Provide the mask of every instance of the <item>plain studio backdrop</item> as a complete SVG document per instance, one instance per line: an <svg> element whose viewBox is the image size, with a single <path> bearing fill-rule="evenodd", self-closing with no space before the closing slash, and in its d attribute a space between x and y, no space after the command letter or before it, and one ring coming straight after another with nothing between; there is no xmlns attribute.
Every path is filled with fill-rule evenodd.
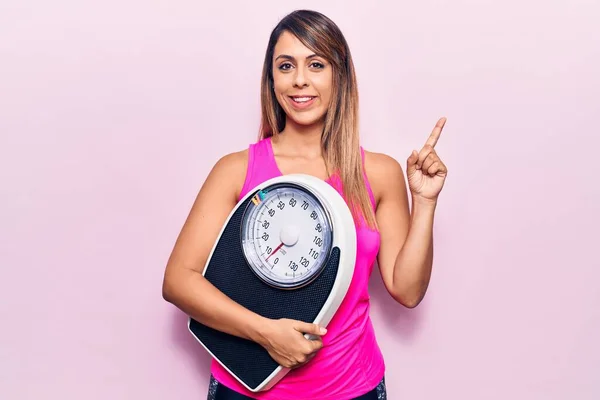
<svg viewBox="0 0 600 400"><path fill-rule="evenodd" d="M8 400L45 399L205 399L210 358L187 332L185 316L161 298L162 275L170 251L199 188L217 159L256 140L259 120L259 81L268 35L280 18L299 7L323 11L341 27L351 46L359 80L362 142L366 149L394 156L404 167L411 150L421 148L439 116L449 118L437 148L450 171L436 211L434 271L428 294L419 307L409 310L391 301L376 270L371 279L372 317L386 361L389 399L485 399L588 400L600 398L600 303L598 247L600 40L598 1L367 1L229 2L112 0L103 2L2 0L0 7L0 398Z"/></svg>

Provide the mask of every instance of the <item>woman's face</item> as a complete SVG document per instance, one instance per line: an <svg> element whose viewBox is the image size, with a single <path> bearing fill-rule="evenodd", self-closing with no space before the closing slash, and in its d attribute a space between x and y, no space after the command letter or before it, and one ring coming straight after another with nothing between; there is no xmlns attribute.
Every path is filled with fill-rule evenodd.
<svg viewBox="0 0 600 400"><path fill-rule="evenodd" d="M276 98L288 117L298 124L303 125L310 125L323 122L331 98L332 84L332 67L324 58L316 55L291 33L284 31L280 36L274 50L273 68L274 90Z"/></svg>

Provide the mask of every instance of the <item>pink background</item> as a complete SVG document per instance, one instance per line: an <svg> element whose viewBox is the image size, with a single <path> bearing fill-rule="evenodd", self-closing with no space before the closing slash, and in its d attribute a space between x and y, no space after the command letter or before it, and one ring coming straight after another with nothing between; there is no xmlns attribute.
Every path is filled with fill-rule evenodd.
<svg viewBox="0 0 600 400"><path fill-rule="evenodd" d="M185 317L161 298L162 273L170 250L197 191L214 162L224 153L242 149L255 139L258 125L259 78L268 35L281 16L298 7L319 9L335 20L346 34L356 61L361 95L362 144L369 150L389 153L404 164L411 149L421 147L439 116L449 117L437 149L451 170L436 213L436 256L432 281L426 300L415 310L402 309L385 294L378 272L372 276L373 320L386 357L389 399L600 399L600 306L598 240L600 73L600 5L591 1L456 1L384 2L310 1L294 2L107 1L101 2L4 0L0 5L0 322L0 399L112 399L205 399L210 360L185 330Z"/></svg>

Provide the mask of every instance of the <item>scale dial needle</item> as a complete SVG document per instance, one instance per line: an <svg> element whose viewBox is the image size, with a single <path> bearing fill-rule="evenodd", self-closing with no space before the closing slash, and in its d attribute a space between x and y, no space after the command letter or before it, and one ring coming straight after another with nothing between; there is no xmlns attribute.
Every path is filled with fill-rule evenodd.
<svg viewBox="0 0 600 400"><path fill-rule="evenodd" d="M282 243L284 242L280 243L266 259L267 260L274 254L282 247L284 243Z"/></svg>

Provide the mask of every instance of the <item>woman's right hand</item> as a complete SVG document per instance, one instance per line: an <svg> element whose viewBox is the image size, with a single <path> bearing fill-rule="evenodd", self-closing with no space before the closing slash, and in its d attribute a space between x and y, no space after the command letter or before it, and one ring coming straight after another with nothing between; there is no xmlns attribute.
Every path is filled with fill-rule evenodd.
<svg viewBox="0 0 600 400"><path fill-rule="evenodd" d="M261 334L262 338L259 343L267 350L270 355L277 363L286 368L296 368L311 360L315 355L317 351L323 347L322 336L326 333L326 329L312 323L308 323L296 320L282 318L284 319L269 319ZM305 338L305 334L311 335L310 339Z"/></svg>

